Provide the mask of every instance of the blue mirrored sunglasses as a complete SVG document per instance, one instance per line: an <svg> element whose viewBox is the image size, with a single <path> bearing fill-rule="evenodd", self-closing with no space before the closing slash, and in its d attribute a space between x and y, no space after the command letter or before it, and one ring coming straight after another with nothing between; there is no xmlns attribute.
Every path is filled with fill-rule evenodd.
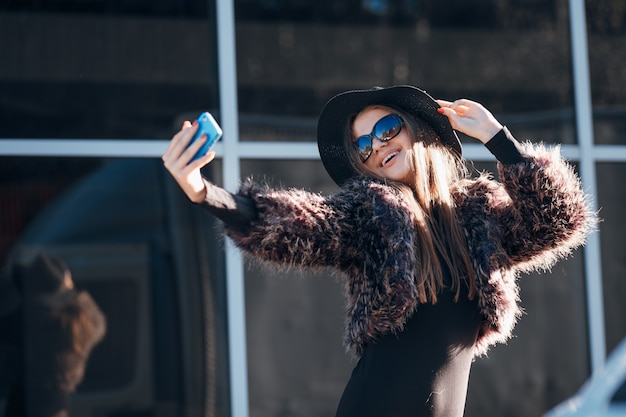
<svg viewBox="0 0 626 417"><path fill-rule="evenodd" d="M373 139L375 138L382 142L386 142L397 136L400 132L404 124L399 115L395 114L390 114L383 117L376 122L370 134L361 136L355 139L353 143L363 163L371 156L373 149Z"/></svg>

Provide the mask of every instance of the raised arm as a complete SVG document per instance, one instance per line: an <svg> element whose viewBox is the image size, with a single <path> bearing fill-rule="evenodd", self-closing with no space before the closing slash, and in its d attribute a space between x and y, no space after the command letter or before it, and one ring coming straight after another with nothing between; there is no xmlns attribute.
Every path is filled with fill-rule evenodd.
<svg viewBox="0 0 626 417"><path fill-rule="evenodd" d="M189 146L190 141L197 129L197 124L185 122L181 130L175 134L162 158L166 168L191 202L199 204L209 212L224 222L227 234L237 246L256 258L283 266L318 267L348 263L355 258L350 254L355 228L349 224L354 221L350 212L351 198L337 196L326 197L296 189L274 189L249 182L244 183L238 193L233 194L213 184L201 176L200 168L214 160L214 152L190 162L193 156L206 140L204 136Z"/></svg>
<svg viewBox="0 0 626 417"><path fill-rule="evenodd" d="M471 184L462 198L466 207L481 206L487 218L473 226L490 228L487 240L502 247L508 259L508 263L518 265L525 269L548 268L557 260L569 254L571 250L583 244L588 233L592 231L597 221L596 215L590 210L588 196L583 192L579 178L570 165L561 157L558 147L550 149L542 144L520 144L495 118L488 110L478 103L464 99L451 102L440 100L441 113L446 115L454 128L481 141L497 157L501 185L483 176ZM475 221L466 218L461 221L470 222ZM467 217L472 217L472 213L466 213Z"/></svg>

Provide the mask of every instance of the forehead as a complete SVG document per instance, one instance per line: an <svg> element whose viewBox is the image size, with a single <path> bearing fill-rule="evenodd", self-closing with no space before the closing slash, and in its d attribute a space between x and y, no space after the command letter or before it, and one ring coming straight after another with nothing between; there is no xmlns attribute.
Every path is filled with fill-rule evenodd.
<svg viewBox="0 0 626 417"><path fill-rule="evenodd" d="M367 134L371 132L376 122L385 116L394 112L392 109L382 105L375 105L366 107L357 114L352 124L352 131L355 137Z"/></svg>

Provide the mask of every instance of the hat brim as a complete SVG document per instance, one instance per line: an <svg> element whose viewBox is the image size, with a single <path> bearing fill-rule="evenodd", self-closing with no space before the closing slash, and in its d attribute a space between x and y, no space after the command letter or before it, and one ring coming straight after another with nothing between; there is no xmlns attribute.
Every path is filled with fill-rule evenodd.
<svg viewBox="0 0 626 417"><path fill-rule="evenodd" d="M341 93L330 99L322 110L318 122L317 137L319 153L324 166L331 177L340 187L349 179L357 175L357 170L353 167L344 142L344 135L348 119L369 105L387 105L396 107L408 113L419 117L430 124L441 140L441 142L460 157L462 153L462 148L458 137L452 128L447 117L438 113L439 106L433 98L423 90L413 86L404 85L382 88L375 88L368 90L354 90Z"/></svg>

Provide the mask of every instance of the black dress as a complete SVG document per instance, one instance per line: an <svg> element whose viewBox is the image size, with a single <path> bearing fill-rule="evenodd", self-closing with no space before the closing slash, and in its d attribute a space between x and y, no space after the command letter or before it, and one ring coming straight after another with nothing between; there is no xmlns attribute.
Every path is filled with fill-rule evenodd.
<svg viewBox="0 0 626 417"><path fill-rule="evenodd" d="M452 292L443 291L435 305L429 304L420 305L401 333L382 337L378 342L368 345L353 371L339 404L336 417L421 417L425 416L442 417L461 417L464 412L465 402L471 364L474 357L473 346L476 340L481 322L476 300L468 300L466 291L461 294L458 303L454 301Z"/></svg>
<svg viewBox="0 0 626 417"><path fill-rule="evenodd" d="M400 333L386 335L366 347L346 387L338 407L336 417L462 417L464 410L470 367L474 357L473 346L476 340L481 322L476 298L469 301L464 284L458 301L454 302L454 294L445 289L439 294L437 303L420 305ZM257 214L256 208L251 200L238 195L234 195L207 181L208 197L203 206L233 229L245 230ZM444 283L450 283L450 273L442 266L444 273Z"/></svg>

